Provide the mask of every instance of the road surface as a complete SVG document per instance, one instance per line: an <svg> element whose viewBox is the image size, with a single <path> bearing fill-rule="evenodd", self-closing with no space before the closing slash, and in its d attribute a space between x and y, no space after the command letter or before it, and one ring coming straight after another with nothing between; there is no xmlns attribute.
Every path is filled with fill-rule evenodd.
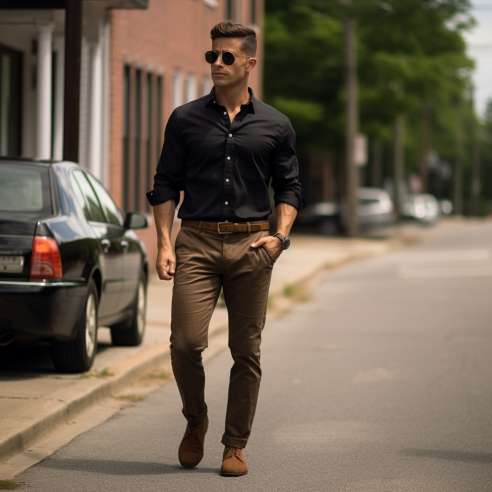
<svg viewBox="0 0 492 492"><path fill-rule="evenodd" d="M207 364L207 395L211 424L207 437L205 458L196 470L182 470L177 463L177 448L185 425L175 384L169 383L139 403L84 434L17 478L25 485L20 490L55 492L78 491L225 491L233 488L240 491L446 491L492 491L492 223L459 225L418 246L354 264L329 274L313 293L311 300L280 319L267 323L262 348L263 379L253 433L246 449L251 473L241 478L223 478L218 475L222 451L220 440L223 429L230 357L226 351Z"/></svg>

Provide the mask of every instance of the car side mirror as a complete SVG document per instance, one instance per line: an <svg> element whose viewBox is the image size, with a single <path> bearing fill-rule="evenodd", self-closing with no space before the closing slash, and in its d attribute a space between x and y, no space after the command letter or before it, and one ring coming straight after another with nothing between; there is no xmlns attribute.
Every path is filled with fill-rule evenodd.
<svg viewBox="0 0 492 492"><path fill-rule="evenodd" d="M125 229L142 229L148 227L148 223L147 218L143 215L138 213L132 212L128 212L125 217L124 226Z"/></svg>

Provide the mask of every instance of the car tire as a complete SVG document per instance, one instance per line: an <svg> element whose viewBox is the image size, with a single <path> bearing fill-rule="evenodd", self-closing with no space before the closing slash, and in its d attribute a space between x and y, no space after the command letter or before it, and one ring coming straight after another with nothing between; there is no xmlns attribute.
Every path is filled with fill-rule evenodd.
<svg viewBox="0 0 492 492"><path fill-rule="evenodd" d="M93 363L97 349L98 315L98 294L96 286L92 279L88 286L88 290L84 305L75 327L75 338L68 341L56 341L52 344L51 351L52 360L56 370L59 372L66 372L75 373L84 372L90 369Z"/></svg>
<svg viewBox="0 0 492 492"><path fill-rule="evenodd" d="M139 282L137 292L131 308L131 314L124 320L110 327L112 343L117 346L137 346L141 344L145 334L146 323L147 289L145 276L142 275Z"/></svg>

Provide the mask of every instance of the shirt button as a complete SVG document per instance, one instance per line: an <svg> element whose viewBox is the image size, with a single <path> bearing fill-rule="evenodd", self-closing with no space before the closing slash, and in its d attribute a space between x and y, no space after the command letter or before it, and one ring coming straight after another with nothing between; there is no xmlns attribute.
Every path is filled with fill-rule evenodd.
<svg viewBox="0 0 492 492"><path fill-rule="evenodd" d="M227 183L229 183L230 179L228 178L226 178L225 181Z"/></svg>
<svg viewBox="0 0 492 492"><path fill-rule="evenodd" d="M227 201L224 202L225 205L229 205L229 202Z"/></svg>
<svg viewBox="0 0 492 492"><path fill-rule="evenodd" d="M229 138L232 138L233 134L232 136L232 133L230 133L228 134Z"/></svg>
<svg viewBox="0 0 492 492"><path fill-rule="evenodd" d="M227 112L226 112L223 113L225 117L227 114Z"/></svg>
<svg viewBox="0 0 492 492"><path fill-rule="evenodd" d="M231 160L231 157L229 156L227 156L227 160Z"/></svg>

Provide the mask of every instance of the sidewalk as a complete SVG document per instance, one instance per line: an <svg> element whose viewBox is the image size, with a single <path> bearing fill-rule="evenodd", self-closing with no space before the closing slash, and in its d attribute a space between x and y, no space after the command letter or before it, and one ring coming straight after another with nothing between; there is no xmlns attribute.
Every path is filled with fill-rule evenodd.
<svg viewBox="0 0 492 492"><path fill-rule="evenodd" d="M108 330L101 329L99 335L99 349L93 369L89 373L81 375L62 375L54 373L46 362L40 364L40 368L25 372L21 363L0 375L0 479L5 477L9 470L10 457L22 451L28 454L34 443L49 431L55 429L61 424L70 424L81 411L89 409L103 400L118 394L134 381L150 370L155 372L157 378L165 379L170 375L163 372L163 368L169 367L169 335L170 307L172 283L152 277L149 288L148 319L146 339L141 347L111 347ZM452 222L444 221L433 229L423 229L417 226L404 226L391 231L391 236L381 239L360 239L326 238L311 236L296 236L293 240L293 247L281 256L275 265L271 288L271 307L281 300L280 305L297 300L292 294L293 289L327 269L340 266L350 261L379 255L422 239L440 228L452 226ZM227 314L224 307L218 306L210 324L210 345L216 344L212 351L223 350L227 345ZM103 420L118 410L117 401L113 401L114 405L97 417ZM26 462L41 459L45 456L26 456ZM275 315L275 308L269 311L269 318ZM96 417L90 425L98 423Z"/></svg>

